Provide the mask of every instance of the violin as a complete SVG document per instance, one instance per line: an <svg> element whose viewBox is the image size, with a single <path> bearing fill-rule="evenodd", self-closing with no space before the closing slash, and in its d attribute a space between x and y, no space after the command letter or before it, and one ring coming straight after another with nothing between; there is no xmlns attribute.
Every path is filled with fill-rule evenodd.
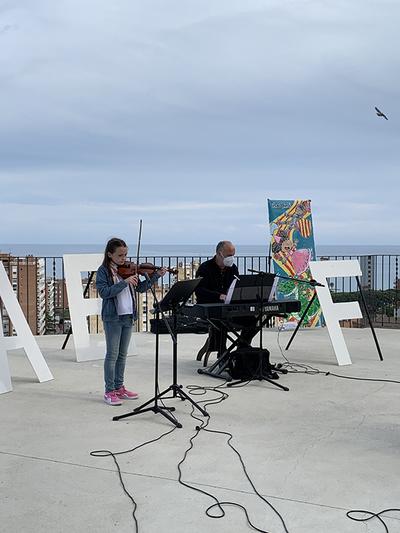
<svg viewBox="0 0 400 533"><path fill-rule="evenodd" d="M124 265L119 265L117 269L118 274L121 278L125 279L133 275L151 275L157 270L162 268L166 268L166 271L176 276L178 274L178 270L174 268L160 267L148 262L138 264L133 262L125 262Z"/></svg>

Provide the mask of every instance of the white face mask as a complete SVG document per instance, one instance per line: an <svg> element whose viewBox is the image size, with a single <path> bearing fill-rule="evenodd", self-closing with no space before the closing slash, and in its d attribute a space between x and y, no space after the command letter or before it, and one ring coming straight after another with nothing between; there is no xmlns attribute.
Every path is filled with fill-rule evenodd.
<svg viewBox="0 0 400 533"><path fill-rule="evenodd" d="M234 263L234 256L226 256L228 257L224 257L223 262L224 266L228 267L232 267Z"/></svg>

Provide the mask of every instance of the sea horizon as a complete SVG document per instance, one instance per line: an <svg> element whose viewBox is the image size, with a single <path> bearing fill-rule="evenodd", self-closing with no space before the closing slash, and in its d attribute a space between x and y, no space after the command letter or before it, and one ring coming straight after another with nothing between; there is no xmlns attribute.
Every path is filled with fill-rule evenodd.
<svg viewBox="0 0 400 533"><path fill-rule="evenodd" d="M28 255L32 255L36 257L60 257L65 254L102 253L104 249L104 243L84 243L0 243L0 252L21 257ZM400 245L352 244L322 244L316 246L316 256L348 256L371 255L400 255ZM148 256L152 257L171 256L198 256L203 257L213 255L215 251L215 243L211 244L146 244L141 245L140 257ZM269 245L264 243L256 244L239 244L235 244L238 256L258 256L269 255ZM130 256L136 255L137 245L128 243Z"/></svg>

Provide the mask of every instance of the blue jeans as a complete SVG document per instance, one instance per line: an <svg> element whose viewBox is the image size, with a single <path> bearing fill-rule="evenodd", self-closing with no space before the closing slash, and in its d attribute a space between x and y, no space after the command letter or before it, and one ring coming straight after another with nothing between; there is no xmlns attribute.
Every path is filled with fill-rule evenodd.
<svg viewBox="0 0 400 533"><path fill-rule="evenodd" d="M120 315L118 321L107 321L103 322L106 341L106 354L104 364L104 369L105 391L108 392L118 389L124 384L124 375L127 353L132 331L133 319L133 315Z"/></svg>

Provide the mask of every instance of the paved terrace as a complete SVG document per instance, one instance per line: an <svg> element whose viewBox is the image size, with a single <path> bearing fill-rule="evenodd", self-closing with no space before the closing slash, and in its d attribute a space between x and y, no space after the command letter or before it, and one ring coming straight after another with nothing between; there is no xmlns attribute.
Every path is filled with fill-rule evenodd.
<svg viewBox="0 0 400 533"><path fill-rule="evenodd" d="M229 399L208 409L211 415L210 428L233 432L233 443L240 452L255 486L281 513L290 533L347 533L380 532L385 529L376 519L366 525L349 520L344 513L351 509L379 510L400 506L400 384L354 381L324 375L287 374L279 380L291 389L285 392L266 382L254 382L242 388L229 390ZM63 338L59 336L37 338L55 378L53 382L36 383L29 363L20 350L9 355L14 391L0 396L0 530L24 532L113 532L126 533L135 531L131 504L121 488L112 458L94 458L89 455L90 450L105 449L119 451L132 448L169 430L172 426L163 416L148 413L116 422L111 421L112 416L130 411L135 402L126 402L122 407L110 407L102 402L102 361L74 363L73 342L65 352L60 350ZM242 510L229 507L225 518L218 520L207 517L203 511L213 503L211 499L181 486L177 481L177 465L195 432L189 403L174 399L167 402L176 406L176 416L184 426L161 440L119 458L125 484L138 502L139 531L143 533L186 532L249 532ZM226 437L203 432L199 434L183 468L183 479L223 500L236 501L246 506L253 521L260 530L276 533L285 531L280 520L254 493L235 455L226 444ZM353 361L353 366L337 367L327 332L322 329L317 331L300 331L288 353L293 362L305 363L326 371L361 377L400 379L400 330L377 330L384 358L384 362L379 361L370 330L343 330ZM142 402L153 396L154 334L144 333L136 336L139 355L129 357L126 372L127 384L140 391ZM204 341L204 335L179 335L179 383L217 386L218 380L198 374L195 354ZM160 380L162 389L171 383L171 341L163 334L161 342ZM265 345L270 348L273 362L281 361L276 331L267 330L264 334ZM400 514L392 513L386 521L390 532L400 531ZM281 345L286 345L290 333L281 333Z"/></svg>

